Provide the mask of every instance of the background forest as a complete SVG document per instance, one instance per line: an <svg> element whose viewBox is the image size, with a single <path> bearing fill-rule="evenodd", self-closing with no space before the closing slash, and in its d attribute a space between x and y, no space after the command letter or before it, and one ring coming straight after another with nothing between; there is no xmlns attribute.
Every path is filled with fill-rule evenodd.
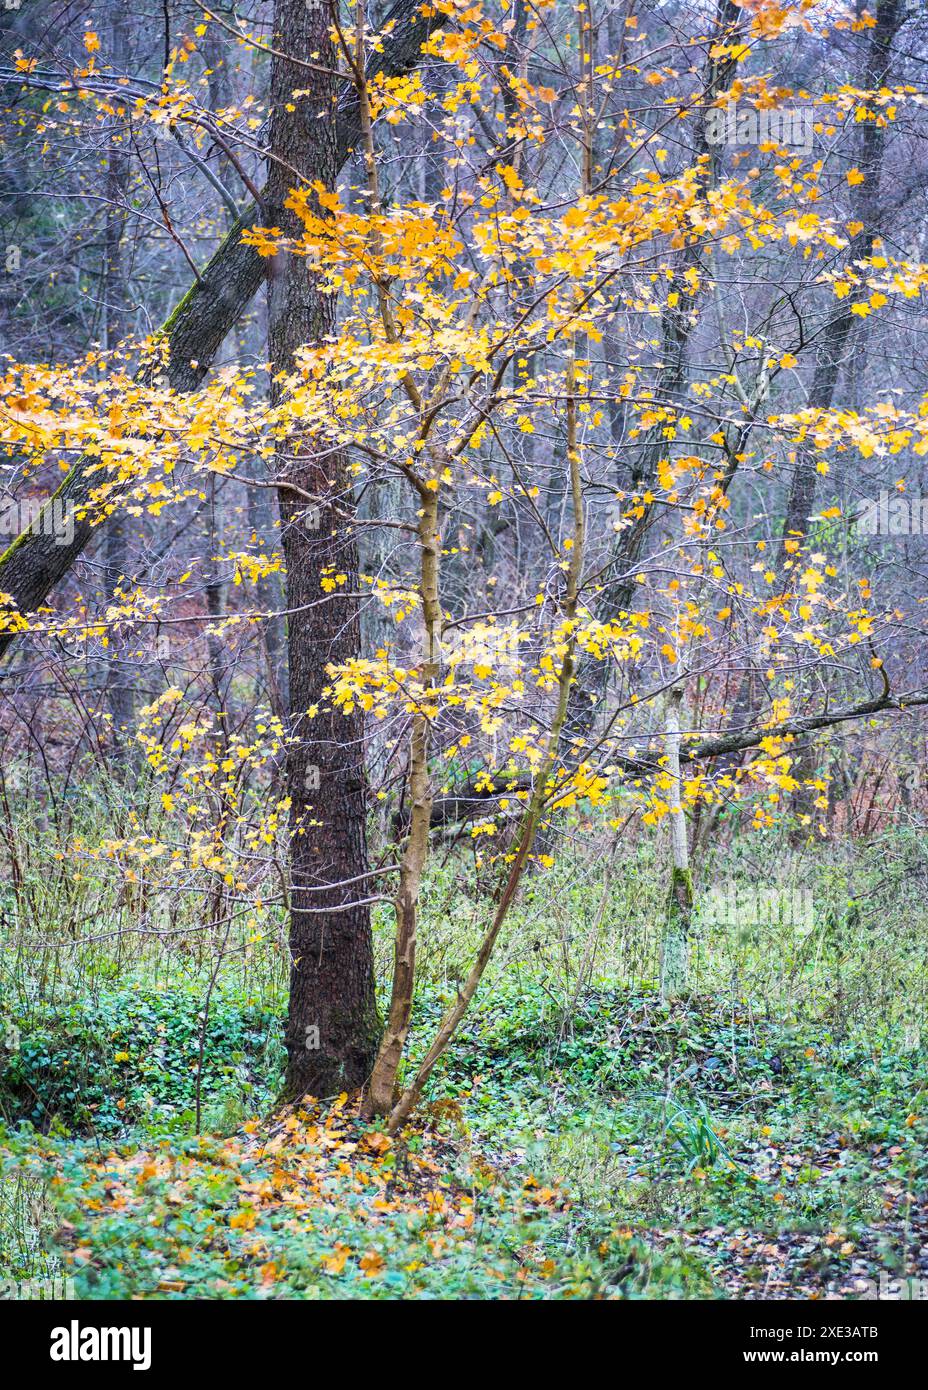
<svg viewBox="0 0 928 1390"><path fill-rule="evenodd" d="M928 1285L928 967L925 601L928 597L928 13L920 0L249 0L213 8L181 0L9 0L0 11L0 1167L0 1280L8 1297L309 1298L742 1298L919 1296Z"/></svg>

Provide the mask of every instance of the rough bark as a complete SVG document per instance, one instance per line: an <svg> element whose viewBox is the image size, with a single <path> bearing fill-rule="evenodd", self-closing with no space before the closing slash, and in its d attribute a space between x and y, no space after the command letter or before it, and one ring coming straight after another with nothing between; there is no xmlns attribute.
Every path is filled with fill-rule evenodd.
<svg viewBox="0 0 928 1390"><path fill-rule="evenodd" d="M290 996L286 1035L288 1058L285 1094L326 1096L363 1085L369 1074L378 1035L367 872L366 789L362 716L335 711L322 692L329 681L325 667L357 655L360 648L357 564L352 494L343 453L323 437L308 437L298 423L277 449L276 477L316 499L313 508L291 487L280 487L282 541L287 571L288 644L291 721L286 783L291 803L291 853ZM290 236L299 236L302 227L283 202L298 176L333 186L342 159L334 120L337 86L333 76L298 64L297 54L318 53L321 68L335 67L328 9L307 6L304 0L276 0L272 77L271 170L266 199L275 224ZM282 251L270 263L268 310L268 349L275 372L271 398L284 402L287 388L280 374L292 370L297 349L332 337L337 329L335 296L323 292L304 258ZM326 595L321 581L327 568L347 575L347 583Z"/></svg>

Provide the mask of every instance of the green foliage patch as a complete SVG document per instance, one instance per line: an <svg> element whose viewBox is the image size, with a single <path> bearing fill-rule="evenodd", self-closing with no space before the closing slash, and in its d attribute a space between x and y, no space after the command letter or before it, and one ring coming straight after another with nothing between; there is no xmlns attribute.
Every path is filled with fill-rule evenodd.
<svg viewBox="0 0 928 1390"><path fill-rule="evenodd" d="M191 1132L199 1089L206 1127L224 1127L269 1104L275 1094L282 1062L280 1013L228 983L216 988L204 1019L205 988L197 981L160 986L138 979L122 986L105 987L90 995L23 997L5 1012L5 1045L0 1054L0 1112L8 1125L25 1120L38 1129L92 1134L108 1138L123 1136L136 1126L144 1132Z"/></svg>

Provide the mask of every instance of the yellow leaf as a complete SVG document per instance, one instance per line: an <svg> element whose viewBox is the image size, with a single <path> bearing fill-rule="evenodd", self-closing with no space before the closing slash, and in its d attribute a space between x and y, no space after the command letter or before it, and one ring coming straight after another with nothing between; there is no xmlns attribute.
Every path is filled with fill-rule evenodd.
<svg viewBox="0 0 928 1390"><path fill-rule="evenodd" d="M350 1248L338 1242L332 1253L324 1258L322 1262L323 1266L328 1273L335 1275L340 1274L343 1270L348 1257L351 1252Z"/></svg>

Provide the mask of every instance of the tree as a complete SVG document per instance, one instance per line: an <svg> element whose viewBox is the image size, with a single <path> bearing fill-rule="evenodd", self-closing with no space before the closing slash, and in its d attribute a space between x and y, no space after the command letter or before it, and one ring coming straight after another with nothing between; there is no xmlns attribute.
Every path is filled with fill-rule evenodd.
<svg viewBox="0 0 928 1390"><path fill-rule="evenodd" d="M807 399L818 347L811 323L913 312L928 275L914 258L890 257L847 216L843 192L858 187L856 130L893 122L908 93L830 85L814 98L823 150L756 130L793 100L769 75L771 46L822 41L781 6L725 0L690 11L658 6L651 54L628 6L618 43L613 14L555 6L545 18L449 3L436 15L396 9L418 42L410 54L395 26L376 36L361 5L328 13L280 0L272 39L270 169L259 209L216 256L268 270L272 397L262 400L253 365L234 357L205 377L203 355L178 367L173 332L188 314L207 315L199 285L160 343L173 345L165 379L156 353L137 381L87 365L11 363L3 383L6 447L41 468L62 448L85 451L66 486L92 511L198 505L218 484L261 488L270 459L281 505L282 556L240 535L218 565L236 566L228 592L286 571L291 724L262 746L241 736L187 770L215 796L211 851L188 856L215 874L210 922L223 923L226 890L263 912L266 892L238 871L288 824L291 979L288 1092L366 1087L365 1106L396 1129L410 1113L476 993L527 872L543 873L559 835L579 813L671 829L674 849L664 982L667 999L686 991L687 815L732 806L761 827L773 825L800 786L824 817L828 785L795 757L811 732L924 703L923 682L886 672L898 620L857 571L853 537L838 556L839 495L830 496L810 537L780 538L792 464L807 457L824 479L832 463L928 450L921 399L887 403L864 382L855 401ZM480 892L475 953L418 1065L404 1069L416 1002L416 956L436 837L453 822L473 843ZM394 968L385 1029L377 1053L369 908L388 897L381 884L393 884ZM145 731L156 777L174 744L201 740L176 685L144 709ZM243 768L267 769L286 747L286 794L254 831L235 796ZM181 579L172 594L134 593L126 621L185 621ZM269 617L244 594L232 610L201 615L212 640ZM104 630L108 618L33 616L50 642ZM368 858L368 774L380 776L382 854ZM345 176L337 106L364 158ZM4 574L45 552L29 538L12 547ZM577 700L588 669L600 694L594 709ZM698 723L684 735L677 712L685 700ZM395 42L392 70L370 54ZM869 23L857 17L834 32L862 34ZM10 631L31 621L9 603ZM428 179L417 163L428 134Z"/></svg>
<svg viewBox="0 0 928 1390"><path fill-rule="evenodd" d="M359 653L358 567L351 485L342 450L320 430L305 430L297 418L279 438L275 461L286 563L290 718L287 779L291 824L291 977L286 1042L288 1053L286 1089L290 1095L327 1095L362 1086L369 1075L379 1029L374 984L366 830L367 804L363 722L359 709L344 716L324 697L328 666L352 661ZM331 190L341 163L333 116L339 88L329 10L298 0L277 0L275 8L270 169L265 208L271 224L292 235L298 226L291 188ZM301 376L300 354L326 343L337 331L336 298L302 257L284 250L269 259L268 345L274 374L272 404L285 408L289 384ZM338 574L343 582L326 594L326 577Z"/></svg>

